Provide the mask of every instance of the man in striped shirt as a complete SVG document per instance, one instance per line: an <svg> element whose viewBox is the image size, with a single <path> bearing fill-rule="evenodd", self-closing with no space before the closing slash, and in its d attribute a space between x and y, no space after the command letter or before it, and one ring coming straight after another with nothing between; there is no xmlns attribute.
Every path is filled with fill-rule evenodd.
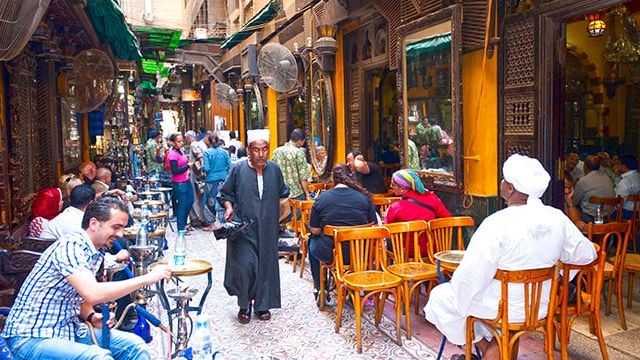
<svg viewBox="0 0 640 360"><path fill-rule="evenodd" d="M112 196L104 196L89 204L82 220L83 231L66 234L44 252L25 281L9 314L2 334L16 359L150 359L149 354L140 338L133 334L112 330L109 350L93 345L83 321L89 321L96 329L96 336L100 339L102 315L93 311L93 305L117 299L143 286L153 284L161 280L170 278L170 272L166 266L158 266L146 275L123 281L98 283L95 277L104 256L104 249L112 246L117 237L121 237L128 220L127 207L120 199ZM122 261L128 259L128 254L115 259Z"/></svg>

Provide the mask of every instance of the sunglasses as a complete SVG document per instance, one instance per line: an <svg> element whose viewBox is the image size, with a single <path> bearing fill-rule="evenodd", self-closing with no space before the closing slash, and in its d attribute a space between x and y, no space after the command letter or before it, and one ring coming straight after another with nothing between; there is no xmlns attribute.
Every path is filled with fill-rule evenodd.
<svg viewBox="0 0 640 360"><path fill-rule="evenodd" d="M76 176L75 175L72 175L68 176L68 177L64 179L63 183L67 183L71 181L71 180L76 178Z"/></svg>

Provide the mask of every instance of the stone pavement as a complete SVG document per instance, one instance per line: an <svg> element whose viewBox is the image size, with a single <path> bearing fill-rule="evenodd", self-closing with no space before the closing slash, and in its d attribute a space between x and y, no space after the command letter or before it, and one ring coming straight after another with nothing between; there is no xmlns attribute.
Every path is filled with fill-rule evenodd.
<svg viewBox="0 0 640 360"><path fill-rule="evenodd" d="M420 315L412 315L413 340L407 340L403 333L403 347L395 344L395 316L389 303L379 329L373 325L372 309L365 309L363 320L363 354L357 354L355 347L355 335L354 314L350 306L345 307L342 327L337 335L334 331L335 307L320 312L313 299L311 278L308 268L302 279L292 272L292 265L280 260L280 272L282 299L282 307L272 311L272 320L264 322L253 316L249 325L240 325L236 319L237 307L235 298L228 295L223 285L226 240L216 241L211 233L196 230L187 236L189 258L211 261L213 268L213 286L204 305L204 313L210 316L215 349L222 352L216 359L434 359L443 336ZM616 306L612 305L612 316L603 317L605 336L610 359L640 359L640 304L634 303L633 310L625 309L628 331L622 331L619 325ZM570 358L575 359L601 359L597 342L588 332L588 321L584 316L575 323L570 346ZM542 338L536 335L528 335L521 341L519 359L545 359L542 347ZM156 359L166 358L166 337L161 338L160 330L154 329L154 340L151 345L152 356ZM189 285L202 291L206 283L206 275L184 278ZM149 307L156 314L161 314L162 320L166 324L166 314L155 297ZM446 359L462 350L448 343L444 355ZM168 232L169 250L166 255L169 259L175 235ZM636 299L640 298L640 284L635 284Z"/></svg>

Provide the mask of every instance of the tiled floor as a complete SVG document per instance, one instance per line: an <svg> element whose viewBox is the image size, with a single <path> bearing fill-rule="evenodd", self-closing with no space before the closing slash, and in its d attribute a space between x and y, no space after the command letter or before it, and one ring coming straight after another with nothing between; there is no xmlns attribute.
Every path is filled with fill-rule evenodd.
<svg viewBox="0 0 640 360"><path fill-rule="evenodd" d="M399 347L393 340L395 316L389 305L385 312L385 318L379 328L374 327L370 309L366 310L363 322L363 355L355 352L355 328L352 308L347 307L344 312L343 326L337 335L334 331L335 308L330 308L325 311L319 311L313 302L311 277L308 271L302 279L292 273L291 266L282 260L280 265L282 308L273 311L272 321L262 322L254 317L248 325L239 325L235 318L237 310L234 298L228 296L222 284L226 244L224 240L216 242L211 234L196 230L188 236L189 250L188 256L207 260L212 262L214 284L206 302L204 312L211 317L216 348L222 351L222 356L215 359L253 359L257 358L274 359L434 359L442 340L442 335L420 315L412 314L412 328L413 338L410 342L403 336L403 346ZM603 316L604 331L610 359L640 359L640 304L635 303L631 310L625 308L628 330L624 332L620 327L617 315L617 307L613 304L611 317ZM595 339L588 332L588 320L583 316L573 327L570 349L570 359L600 359L601 355ZM527 335L520 343L519 359L545 359L542 346L542 338L537 335ZM155 330L152 351L154 358L166 358L166 346L161 345L159 331ZM205 276L185 279L192 287L203 288ZM451 355L464 351L448 343L443 354L447 360ZM640 299L640 284L635 284L635 299ZM158 314L160 305L155 301L150 308ZM169 243L172 244L173 234L168 234Z"/></svg>

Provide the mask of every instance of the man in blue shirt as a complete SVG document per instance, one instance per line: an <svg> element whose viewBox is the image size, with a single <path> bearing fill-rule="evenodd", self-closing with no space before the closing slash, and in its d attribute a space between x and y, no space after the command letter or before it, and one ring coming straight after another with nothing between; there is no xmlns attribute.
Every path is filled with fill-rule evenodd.
<svg viewBox="0 0 640 360"><path fill-rule="evenodd" d="M127 208L119 198L107 195L96 200L87 207L82 222L83 231L66 234L44 252L25 281L9 314L2 334L16 359L150 359L142 339L132 334L116 330L111 331L110 351L92 344L87 328L81 321L89 321L96 329L96 335L100 339L102 315L93 311L94 305L114 300L139 288L170 278L170 272L166 266L156 267L148 274L124 281L98 283L95 277L104 256L104 249L111 247L117 238L123 236L123 230L128 220ZM120 255L116 260L123 261L129 257Z"/></svg>
<svg viewBox="0 0 640 360"><path fill-rule="evenodd" d="M204 151L202 170L205 174L205 192L206 198L203 202L214 215L214 222L210 228L205 230L211 230L219 228L223 215L223 209L216 199L220 188L227 177L232 164L230 157L228 152L219 146L219 137L215 134L209 135L209 148Z"/></svg>

